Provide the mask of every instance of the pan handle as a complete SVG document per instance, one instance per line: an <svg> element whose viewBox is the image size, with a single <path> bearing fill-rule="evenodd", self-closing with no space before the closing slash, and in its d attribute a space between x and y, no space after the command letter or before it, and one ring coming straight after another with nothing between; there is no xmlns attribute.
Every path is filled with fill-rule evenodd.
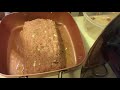
<svg viewBox="0 0 120 90"><path fill-rule="evenodd" d="M66 72L68 72L68 70L61 70L63 71L59 71L58 78L63 78L63 74Z"/></svg>
<svg viewBox="0 0 120 90"><path fill-rule="evenodd" d="M62 78L63 71L60 71L58 75L58 78Z"/></svg>

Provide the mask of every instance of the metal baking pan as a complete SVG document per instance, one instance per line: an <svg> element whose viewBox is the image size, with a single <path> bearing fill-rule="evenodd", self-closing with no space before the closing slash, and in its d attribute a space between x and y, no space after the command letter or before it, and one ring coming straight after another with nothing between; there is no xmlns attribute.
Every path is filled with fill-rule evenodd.
<svg viewBox="0 0 120 90"><path fill-rule="evenodd" d="M20 78L25 77L29 78L36 77L34 78L41 77L39 78L46 77L62 77L62 74L67 74L71 74L71 72L75 72L76 70L80 72L79 67L80 69L85 60L86 55L85 52L83 42L81 37L80 32L77 26L77 25L72 17L69 13L65 12L18 12L16 13L12 13L8 15L3 18L0 24L0 75L1 77L12 78L16 78L16 77ZM23 26L24 22L29 20L38 19L36 18L48 19L55 20L53 21L59 22L63 24L68 28L66 29L70 37L72 49L74 54L74 59L71 61L76 63L74 65L70 65L69 62L70 62L68 59L67 63L66 68L54 71L47 72L41 73L32 74L20 75L11 75L7 74L7 54L8 42L10 37L11 31L18 27ZM68 75L70 76L72 75Z"/></svg>

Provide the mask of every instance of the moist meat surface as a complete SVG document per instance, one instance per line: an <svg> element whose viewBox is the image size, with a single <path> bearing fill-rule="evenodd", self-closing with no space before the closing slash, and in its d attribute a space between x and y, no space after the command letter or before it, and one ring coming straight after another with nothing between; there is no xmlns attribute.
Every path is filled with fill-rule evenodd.
<svg viewBox="0 0 120 90"><path fill-rule="evenodd" d="M9 60L9 74L27 74L40 73L49 71L56 70L64 68L66 64L65 51L64 45L58 28L57 29L57 25L54 21L47 19L36 19L34 20L25 22L22 30L19 31L15 30L14 33L14 39L12 39L12 42L10 49ZM12 34L11 37L12 38Z"/></svg>

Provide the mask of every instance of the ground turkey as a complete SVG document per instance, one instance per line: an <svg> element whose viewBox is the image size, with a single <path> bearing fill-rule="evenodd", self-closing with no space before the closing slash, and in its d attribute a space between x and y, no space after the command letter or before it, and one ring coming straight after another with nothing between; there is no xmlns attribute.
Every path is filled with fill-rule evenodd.
<svg viewBox="0 0 120 90"><path fill-rule="evenodd" d="M59 32L59 28L58 30L57 25L54 21L47 19L37 19L30 21L26 21L23 26L22 30L17 31L16 29L14 32L14 38L12 41L11 48L10 46L9 63L9 74L29 74L46 72L48 71L61 69L65 67L66 63L65 55L64 51L65 51L63 42L61 36Z"/></svg>

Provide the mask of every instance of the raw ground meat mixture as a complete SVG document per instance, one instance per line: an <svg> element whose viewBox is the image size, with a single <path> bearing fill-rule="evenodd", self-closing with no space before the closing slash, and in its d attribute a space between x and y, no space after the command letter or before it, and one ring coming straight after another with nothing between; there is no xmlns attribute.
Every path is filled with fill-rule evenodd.
<svg viewBox="0 0 120 90"><path fill-rule="evenodd" d="M65 53L65 48L60 34L57 25L54 21L47 19L37 19L30 21L26 21L23 26L23 29L21 30L16 30L12 33L11 38L10 36L12 43L10 47L9 46L10 50L9 55L8 54L9 68L9 74L27 74L40 73L55 70L61 69L66 67L66 62ZM12 38L13 36L14 38L13 40Z"/></svg>

